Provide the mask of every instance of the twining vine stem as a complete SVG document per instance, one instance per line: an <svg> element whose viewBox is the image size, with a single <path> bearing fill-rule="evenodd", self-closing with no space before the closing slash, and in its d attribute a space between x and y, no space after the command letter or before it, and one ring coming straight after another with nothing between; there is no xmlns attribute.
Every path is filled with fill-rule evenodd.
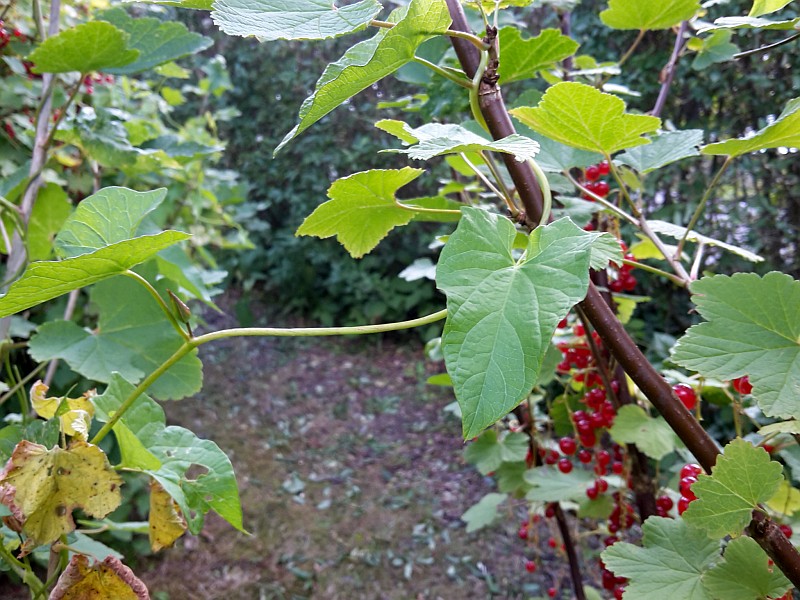
<svg viewBox="0 0 800 600"><path fill-rule="evenodd" d="M234 328L216 331L188 339L163 363L139 383L104 426L95 434L90 443L97 444L110 432L118 421L137 399L145 391L170 368L199 346L209 342L232 337L311 337L372 334L409 329L433 323L445 319L448 310L444 309L416 319L385 324L344 327L300 328ZM162 299L162 308L171 316L171 312Z"/></svg>
<svg viewBox="0 0 800 600"><path fill-rule="evenodd" d="M722 450L674 394L669 384L647 359L610 308L595 285L591 282L586 297L579 305L613 356L642 392L665 419L705 470L709 474ZM800 554L782 532L777 524L758 511L754 511L748 531L795 586L800 588ZM512 158L506 163L528 216L536 221L542 217L542 196L533 173L527 163L518 163ZM493 89L481 90L481 109L494 140L516 133L496 84ZM479 57L475 49L457 38L450 39L464 71L469 77L477 69ZM453 20L452 29L470 30L459 0L445 0Z"/></svg>

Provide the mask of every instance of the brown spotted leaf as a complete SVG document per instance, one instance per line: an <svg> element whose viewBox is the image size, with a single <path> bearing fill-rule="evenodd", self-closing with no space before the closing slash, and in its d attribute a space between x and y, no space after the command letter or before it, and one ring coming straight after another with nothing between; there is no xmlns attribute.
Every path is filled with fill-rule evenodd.
<svg viewBox="0 0 800 600"><path fill-rule="evenodd" d="M121 501L120 488L122 480L109 463L106 456L99 447L83 442L73 442L67 450L56 446L51 450L23 439L16 447L0 476L0 503L5 504L20 523L27 538L22 547L22 553L26 554L39 545L50 544L62 535L76 529L71 513L79 507L87 515L101 519L118 507Z"/></svg>
<svg viewBox="0 0 800 600"><path fill-rule="evenodd" d="M132 570L115 558L110 556L101 562L97 562L90 567L88 557L81 555L74 555L69 564L60 577L55 587L49 596L49 600L100 600L104 599L125 600L149 600L150 596L144 583L136 577Z"/></svg>
<svg viewBox="0 0 800 600"><path fill-rule="evenodd" d="M178 505L175 501L156 480L151 480L150 491L149 536L151 548L155 553L162 549L171 547L177 539L181 537L187 529L187 525Z"/></svg>
<svg viewBox="0 0 800 600"><path fill-rule="evenodd" d="M68 410L60 415L60 428L65 435L76 436L83 440L87 439L88 432L94 413L94 405L90 400L95 394L94 390L88 391L78 398L45 397L49 387L40 380L33 384L30 393L31 405L39 416L45 419L49 419L55 416L62 402L66 401Z"/></svg>

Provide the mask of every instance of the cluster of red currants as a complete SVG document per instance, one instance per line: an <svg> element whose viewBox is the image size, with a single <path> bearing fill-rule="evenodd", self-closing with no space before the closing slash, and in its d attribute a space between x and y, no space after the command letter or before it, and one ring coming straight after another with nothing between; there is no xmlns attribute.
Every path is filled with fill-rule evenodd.
<svg viewBox="0 0 800 600"><path fill-rule="evenodd" d="M697 480L698 475L702 473L702 468L697 464L692 463L684 465L680 472L679 490L681 494L677 506L678 514L682 515L689 506L690 503L696 500L696 495L692 492L691 487Z"/></svg>
<svg viewBox="0 0 800 600"><path fill-rule="evenodd" d="M94 86L97 85L112 84L115 80L114 76L109 74L105 75L101 73L96 73L92 74L89 74L84 77L83 82L84 90L87 95L92 95L94 91Z"/></svg>
<svg viewBox="0 0 800 600"><path fill-rule="evenodd" d="M616 267L616 277L613 276L613 271L609 269L610 280L608 286L609 290L614 293L629 292L633 291L637 285L637 281L635 277L632 273L634 266L630 264L624 263ZM621 240L618 241L622 250L624 259L631 262L636 262L635 256L628 252L628 246Z"/></svg>
<svg viewBox="0 0 800 600"><path fill-rule="evenodd" d="M20 41L26 41L27 39L24 33L15 27L10 30L6 28L4 21L0 18L0 50L4 49L14 38Z"/></svg>
<svg viewBox="0 0 800 600"><path fill-rule="evenodd" d="M604 160L597 164L588 166L584 171L584 181L582 184L585 189L594 194L603 198L607 196L610 190L609 184L601 178L609 174L610 168L608 162ZM581 196L585 199L593 202L595 199L591 194L585 193Z"/></svg>
<svg viewBox="0 0 800 600"><path fill-rule="evenodd" d="M598 558L601 570L602 585L604 589L612 592L615 600L621 600L625 589L625 584L629 581L625 578L615 576L613 572L609 571L605 566L602 559ZM604 544L607 546L614 544L619 539L615 536L609 536L604 540Z"/></svg>

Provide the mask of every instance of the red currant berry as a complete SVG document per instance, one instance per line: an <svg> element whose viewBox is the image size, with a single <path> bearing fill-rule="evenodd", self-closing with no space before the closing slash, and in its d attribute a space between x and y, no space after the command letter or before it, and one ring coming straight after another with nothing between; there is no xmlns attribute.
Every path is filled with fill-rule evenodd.
<svg viewBox="0 0 800 600"><path fill-rule="evenodd" d="M557 451L553 450L548 450L544 462L548 465L555 465L559 459L559 455Z"/></svg>
<svg viewBox="0 0 800 600"><path fill-rule="evenodd" d="M598 181L594 183L592 191L597 195L601 197L605 197L609 194L610 188L608 184L604 181Z"/></svg>
<svg viewBox="0 0 800 600"><path fill-rule="evenodd" d="M613 590L616 585L616 577L611 572L607 570L603 570L602 575L602 584L603 588L610 591Z"/></svg>
<svg viewBox="0 0 800 600"><path fill-rule="evenodd" d="M593 447L597 442L597 437L594 431L592 431L586 434L579 434L579 440L581 445L587 448Z"/></svg>
<svg viewBox="0 0 800 600"><path fill-rule="evenodd" d="M545 517L549 519L554 518L556 513L555 510L555 505L551 503L550 503L546 505L545 510Z"/></svg>
<svg viewBox="0 0 800 600"><path fill-rule="evenodd" d="M677 507L678 513L681 516L687 509L692 500L682 496L679 499Z"/></svg>
<svg viewBox="0 0 800 600"><path fill-rule="evenodd" d="M558 443L560 449L563 454L569 456L575 454L577 448L577 444L573 438L569 437L562 437Z"/></svg>
<svg viewBox="0 0 800 600"><path fill-rule="evenodd" d="M601 493L605 493L608 489L608 482L604 479L600 478L595 481L595 484Z"/></svg>
<svg viewBox="0 0 800 600"><path fill-rule="evenodd" d="M537 567L535 562L531 560L526 560L525 563L525 570L529 573L533 573L536 571Z"/></svg>
<svg viewBox="0 0 800 600"><path fill-rule="evenodd" d="M558 592L557 588L553 587L549 587L551 588L548 588L547 593L550 598L554 598L557 596Z"/></svg>
<svg viewBox="0 0 800 600"><path fill-rule="evenodd" d="M568 326L568 322L566 317L560 321L557 325L557 328L562 329L566 328Z"/></svg>
<svg viewBox="0 0 800 600"><path fill-rule="evenodd" d="M749 381L749 376L743 376L732 381L733 388L739 393L745 395L750 394L752 390L752 386Z"/></svg>
<svg viewBox="0 0 800 600"><path fill-rule="evenodd" d="M603 540L604 546L608 547L619 541L619 537L611 535L613 536L608 536Z"/></svg>
<svg viewBox="0 0 800 600"><path fill-rule="evenodd" d="M587 464L591 462L592 458L592 455L590 451L585 449L578 450L577 456L578 460L583 464Z"/></svg>
<svg viewBox="0 0 800 600"><path fill-rule="evenodd" d="M621 475L624 471L624 465L622 462L616 461L612 463L611 468L612 473L616 474L617 475Z"/></svg>
<svg viewBox="0 0 800 600"><path fill-rule="evenodd" d="M661 508L666 512L672 509L674 505L673 500L668 496L664 495L657 498L656 503L657 507Z"/></svg>
<svg viewBox="0 0 800 600"><path fill-rule="evenodd" d="M679 490L684 496L688 496L692 486L697 480L697 476L687 476L680 479L679 486Z"/></svg>
<svg viewBox="0 0 800 600"><path fill-rule="evenodd" d="M567 458L563 458L558 461L557 467L559 471L565 474L570 473L573 469L573 465L572 461Z"/></svg>
<svg viewBox="0 0 800 600"><path fill-rule="evenodd" d="M611 461L611 454L606 450L601 450L597 452L596 459L598 465L607 466Z"/></svg>
<svg viewBox="0 0 800 600"><path fill-rule="evenodd" d="M600 169L595 165L591 165L585 169L584 175L586 180L591 181L596 181L600 176Z"/></svg>
<svg viewBox="0 0 800 600"><path fill-rule="evenodd" d="M607 175L609 174L610 168L608 161L604 160L597 164L598 169L600 173L600 175Z"/></svg>
<svg viewBox="0 0 800 600"><path fill-rule="evenodd" d="M782 524L779 526L781 531L787 538L791 538L793 533L792 527L786 524Z"/></svg>
<svg viewBox="0 0 800 600"><path fill-rule="evenodd" d="M549 538L547 543L550 548L555 549L557 546L557 542L555 538L551 537L552 538Z"/></svg>
<svg viewBox="0 0 800 600"><path fill-rule="evenodd" d="M577 337L581 337L585 335L585 329L583 325L581 324L577 324L573 326L572 331L573 329L573 334Z"/></svg>
<svg viewBox="0 0 800 600"><path fill-rule="evenodd" d="M527 540L529 535L528 527L526 523L518 529L518 533L517 534L519 539L522 540Z"/></svg>
<svg viewBox="0 0 800 600"><path fill-rule="evenodd" d="M599 493L599 489L595 486L597 485L593 485L587 488L585 493L587 497L591 500L594 500L598 497Z"/></svg>
<svg viewBox="0 0 800 600"><path fill-rule="evenodd" d="M683 478L689 476L697 477L697 475L701 474L703 471L699 464L691 463L685 465L680 472L680 478Z"/></svg>
<svg viewBox="0 0 800 600"><path fill-rule="evenodd" d="M689 411L693 410L697 404L697 396L693 388L686 384L681 383L672 386L673 391L686 408Z"/></svg>
<svg viewBox="0 0 800 600"><path fill-rule="evenodd" d="M619 585L618 585L614 587L613 592L615 600L622 600L625 590L625 586Z"/></svg>

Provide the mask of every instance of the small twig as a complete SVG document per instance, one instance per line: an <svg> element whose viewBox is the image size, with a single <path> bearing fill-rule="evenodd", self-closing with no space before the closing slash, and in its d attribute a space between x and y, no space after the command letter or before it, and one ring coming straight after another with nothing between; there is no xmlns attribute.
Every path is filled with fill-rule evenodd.
<svg viewBox="0 0 800 600"><path fill-rule="evenodd" d="M650 114L653 116L659 117L665 105L675 73L677 62L685 44L684 37L688 28L688 22L683 20L676 34L676 38L672 53L668 61L662 71L662 83L656 103Z"/></svg>
<svg viewBox="0 0 800 600"><path fill-rule="evenodd" d="M68 296L67 306L66 307L63 316L63 321L70 321L77 305L77 300L80 294L80 289L76 289L71 291ZM49 386L54 378L58 365L60 359L56 358L49 362L46 374L44 380L45 385Z"/></svg>
<svg viewBox="0 0 800 600"><path fill-rule="evenodd" d="M774 43L764 46L734 54L732 58L737 59L755 54L769 51L773 49L792 42L800 37L800 32L796 33L789 37Z"/></svg>
<svg viewBox="0 0 800 600"><path fill-rule="evenodd" d="M586 600L581 572L577 554L566 517L559 503L552 503L554 509L554 513L564 546L568 561L570 570L570 575L573 587L575 598L578 600Z"/></svg>
<svg viewBox="0 0 800 600"><path fill-rule="evenodd" d="M711 195L712 190L716 187L723 174L733 160L733 156L727 156L725 161L715 175L707 188L690 221L683 236L677 246L675 256L678 261L689 235L698 221Z"/></svg>
<svg viewBox="0 0 800 600"><path fill-rule="evenodd" d="M588 189L575 179L569 171L568 169L562 172L570 181L570 182L582 192L590 197L605 208L627 221L634 226L638 226L638 220L611 202Z"/></svg>
<svg viewBox="0 0 800 600"><path fill-rule="evenodd" d="M427 60L417 56L413 56L413 61L426 67L441 76L458 85L467 89L471 89L472 85L472 82L464 76L460 77L456 74L449 71Z"/></svg>
<svg viewBox="0 0 800 600"><path fill-rule="evenodd" d="M466 164L487 187L491 191L499 198L505 201L509 208L510 209L515 208L509 197L508 197L490 181L486 175L480 171L480 169L469 160L464 153L460 153L459 155Z"/></svg>
<svg viewBox="0 0 800 600"><path fill-rule="evenodd" d="M699 272L701 266L705 248L705 243L699 240L698 247L696 253L690 272L690 276L692 280L696 280L698 278Z"/></svg>

